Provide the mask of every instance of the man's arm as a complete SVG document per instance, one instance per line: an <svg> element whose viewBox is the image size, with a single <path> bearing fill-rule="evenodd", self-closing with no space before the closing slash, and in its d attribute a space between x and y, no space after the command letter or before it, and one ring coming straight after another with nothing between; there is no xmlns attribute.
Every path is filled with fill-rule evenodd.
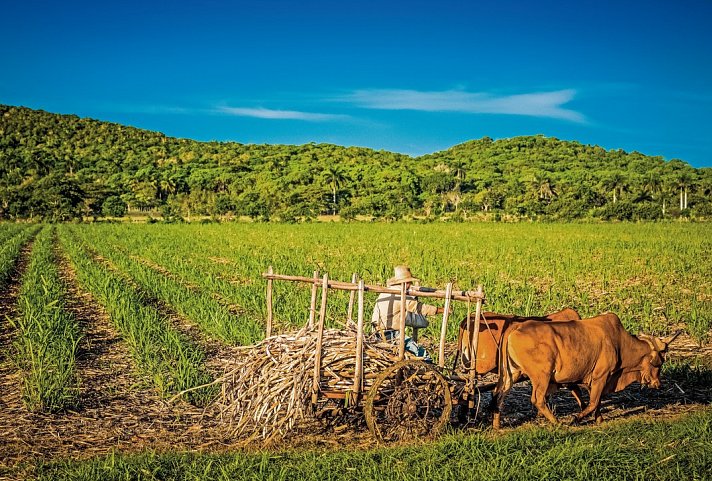
<svg viewBox="0 0 712 481"><path fill-rule="evenodd" d="M444 308L419 302L415 299L406 299L406 309L407 311L428 316L430 316L444 313Z"/></svg>

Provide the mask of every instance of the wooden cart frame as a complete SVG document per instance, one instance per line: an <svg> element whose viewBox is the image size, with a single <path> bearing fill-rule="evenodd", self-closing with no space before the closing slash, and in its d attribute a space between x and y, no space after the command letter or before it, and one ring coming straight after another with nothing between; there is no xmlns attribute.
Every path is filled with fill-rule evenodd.
<svg viewBox="0 0 712 481"><path fill-rule="evenodd" d="M274 281L289 281L311 285L311 297L308 322L308 329L316 329L317 338L311 395L311 402L315 407L321 398L343 400L345 405L363 408L368 427L377 438L382 440L401 437L399 432L388 425L387 419L398 419L396 424L401 425L404 419L412 418L424 428L415 434L434 434L447 424L453 404L466 404L469 409L473 409L477 387L476 369L469 369L464 376L454 374L445 376L445 342L452 301L466 302L468 306L467 331L474 330L471 346L470 359L476 359L479 322L470 323L472 319L480 319L482 307L485 298L481 284L475 291L455 290L450 282L444 290L414 286L406 288L405 284L395 287L368 285L354 273L351 282L333 280L326 274L320 277L318 270L310 277L276 274L271 266L262 276L267 280L266 302L267 306L266 337L272 336L274 292ZM400 297L399 333L405 333L406 307L405 298L410 297L444 299L444 311L441 323L437 367L418 358L405 360L405 334L397 336L397 357L393 365L379 373L368 392L364 392L364 296L365 292L394 294ZM330 289L350 292L347 314L347 325L356 325L355 367L352 390L320 391L323 337L329 293ZM319 316L316 318L319 289L321 293ZM452 393L459 384L461 394L453 398ZM475 303L475 317L471 316L471 303ZM354 307L357 313L355 324L353 320ZM417 327L412 338L417 342Z"/></svg>

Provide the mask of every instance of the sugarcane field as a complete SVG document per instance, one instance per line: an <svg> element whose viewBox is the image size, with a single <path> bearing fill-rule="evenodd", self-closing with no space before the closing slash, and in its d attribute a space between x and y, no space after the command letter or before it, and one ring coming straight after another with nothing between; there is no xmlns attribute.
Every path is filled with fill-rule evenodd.
<svg viewBox="0 0 712 481"><path fill-rule="evenodd" d="M310 469L336 469L341 452L371 459L372 452L408 460L422 450L435 456L445 444L494 446L490 455L503 460L502 443L532 443L531 436L552 436L590 444L597 436L634 437L659 426L663 437L676 430L697 429L655 446L673 463L688 453L707 453L712 410L711 282L710 232L707 224L268 224L224 223L171 225L97 223L93 224L0 224L2 281L0 345L0 477L54 479L75 463L96 478L112 472L105 463L127 462L127 472L154 457L171 464L235 461L249 464L265 457ZM300 457L318 453L329 458L316 468Z"/></svg>

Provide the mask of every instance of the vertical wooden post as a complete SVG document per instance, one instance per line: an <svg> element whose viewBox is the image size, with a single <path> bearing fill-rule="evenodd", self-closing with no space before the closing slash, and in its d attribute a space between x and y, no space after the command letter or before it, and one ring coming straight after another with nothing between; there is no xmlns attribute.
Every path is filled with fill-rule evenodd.
<svg viewBox="0 0 712 481"><path fill-rule="evenodd" d="M445 341L451 301L452 290L453 284L449 282L446 287L446 293L443 317L441 328L439 351L438 363L439 367L443 368L445 364Z"/></svg>
<svg viewBox="0 0 712 481"><path fill-rule="evenodd" d="M356 350L355 364L354 385L353 391L354 393L354 403L357 401L361 394L361 387L363 376L363 343L364 335L363 331L364 323L364 281L359 279L358 286L357 327Z"/></svg>
<svg viewBox="0 0 712 481"><path fill-rule="evenodd" d="M472 330L471 303L470 299L467 302L466 334L468 349L468 354L470 361L470 367L472 367L473 361L471 356ZM457 353L460 355L464 358L464 353ZM463 344L460 346L461 350L464 345L464 340ZM456 370L457 365L452 367ZM457 354L456 357L457 360Z"/></svg>
<svg viewBox="0 0 712 481"><path fill-rule="evenodd" d="M313 271L313 279L314 281L312 285L311 296L310 310L309 315L308 327L310 330L313 329L314 325L316 310L316 301L318 286L319 271Z"/></svg>
<svg viewBox="0 0 712 481"><path fill-rule="evenodd" d="M266 332L266 336L267 338L271 336L272 327L273 319L273 280L268 278L267 283L267 288L266 299L267 309ZM270 265L268 269L268 274L273 274L273 267Z"/></svg>
<svg viewBox="0 0 712 481"><path fill-rule="evenodd" d="M312 388L312 404L316 405L318 398L322 354L323 334L327 303L328 289L328 274L324 274L322 286L322 294L320 315L319 319L317 337L317 344L315 350L315 363Z"/></svg>
<svg viewBox="0 0 712 481"><path fill-rule="evenodd" d="M346 325L350 327L353 323L352 317L355 297L356 295L356 291L351 291L349 296L349 300L347 312L347 320ZM351 282L355 284L358 278L358 274L353 272Z"/></svg>
<svg viewBox="0 0 712 481"><path fill-rule="evenodd" d="M469 374L469 380L468 384L470 388L470 392L468 394L469 401L468 402L468 409L474 409L474 393L476 377L476 363L479 337L480 321L482 306L482 285L479 285L476 292L478 297L476 304L475 321L473 328L473 337L471 345L471 362Z"/></svg>
<svg viewBox="0 0 712 481"><path fill-rule="evenodd" d="M404 359L405 347L405 336L406 304L406 284L401 282L400 305L399 329L398 358L399 362Z"/></svg>

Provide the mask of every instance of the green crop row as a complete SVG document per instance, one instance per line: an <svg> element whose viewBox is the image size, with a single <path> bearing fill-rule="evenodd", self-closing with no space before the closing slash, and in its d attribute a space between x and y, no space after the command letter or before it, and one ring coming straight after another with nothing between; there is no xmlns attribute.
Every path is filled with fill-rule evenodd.
<svg viewBox="0 0 712 481"><path fill-rule="evenodd" d="M16 360L23 373L23 400L30 411L56 411L71 407L76 404L79 391L79 380L75 371L76 357L81 331L75 319L65 308L66 291L59 274L53 250L53 228L45 227L37 236L33 245L29 265L22 279L18 303L19 316L12 321L17 331L17 337L14 343L17 355Z"/></svg>
<svg viewBox="0 0 712 481"><path fill-rule="evenodd" d="M26 224L16 224L0 223L0 246L7 240L11 238L20 232L30 227Z"/></svg>
<svg viewBox="0 0 712 481"><path fill-rule="evenodd" d="M150 266L144 264L114 245L106 242L103 238L86 232L78 232L99 254L108 259L125 275L134 281L148 295L168 304L180 314L200 326L202 330L210 336L227 343L245 345L254 343L263 336L263 326L257 323L239 319L231 313L228 308L206 293L197 289L192 289Z"/></svg>
<svg viewBox="0 0 712 481"><path fill-rule="evenodd" d="M141 293L136 291L121 278L93 259L87 251L86 246L71 233L68 226L61 226L59 230L61 242L77 272L78 279L82 286L94 295L108 313L117 329L127 344L140 372L149 379L163 397L210 382L211 378L204 367L204 352L187 337L171 327L169 320L153 306L146 304ZM206 403L213 391L197 390L188 394L188 399L197 404Z"/></svg>
<svg viewBox="0 0 712 481"><path fill-rule="evenodd" d="M233 266L231 261L225 259L226 250L214 246L209 238L197 238L192 235L184 235L177 231L160 228L147 232L131 229L127 232L122 230L121 226L107 225L98 230L88 229L87 235L113 245L119 246L125 251L159 265L169 271L185 285L198 285L203 291L214 293L222 300L240 313L240 322L258 326L263 325L265 317L264 295L266 283L258 276L249 278L242 275L250 259L246 256L239 265ZM268 267L263 264L263 271ZM302 314L301 321L305 319Z"/></svg>
<svg viewBox="0 0 712 481"><path fill-rule="evenodd" d="M39 230L39 226L33 226L24 228L16 231L3 242L0 248L0 286L4 285L11 276L20 254L23 247Z"/></svg>
<svg viewBox="0 0 712 481"><path fill-rule="evenodd" d="M186 233L160 226L145 232L141 228L124 231L120 226L106 225L93 235L92 239L101 239L105 242L120 246L132 255L144 258L163 267L185 283L197 285L206 292L211 292L240 311L240 328L252 335L255 329L263 333L266 314L265 298L266 281L261 277L275 258L269 258L261 252L261 242L273 242L280 246L293 235L261 238L262 232L240 232L238 236L225 225L224 235L228 236L231 242L227 247L221 235L206 235L200 230L189 229ZM302 326L307 320L310 301L310 287L304 284L277 282L274 287L275 301L273 305L277 328L281 330ZM346 318L348 294L341 291L330 291L327 315L327 326L343 325ZM277 272L311 276L314 269L322 269L321 262L312 257L314 264L304 269L286 269ZM336 278L341 280L350 279L353 273ZM280 260L285 263L289 260L283 253ZM296 254L296 261L303 260ZM357 272L358 268L354 267L352 272Z"/></svg>
<svg viewBox="0 0 712 481"><path fill-rule="evenodd" d="M485 224L313 224L291 225L255 224L163 225L103 225L81 226L95 238L121 245L130 255L143 256L209 291L215 291L245 311L245 316L259 322L265 318L265 283L260 274L273 264L275 272L309 276L315 270L329 273L331 277L346 281L356 271L369 283L384 284L392 274L394 264L409 264L423 285L442 287L451 280L464 290L482 284L488 299L486 310L525 315L551 312L570 305L586 317L609 311L616 312L630 331L664 334L683 322L690 334L703 341L712 326L712 255L712 233L708 224L659 223L654 224ZM309 288L279 281L275 285L275 317L280 328L295 328L306 320L309 301ZM344 322L346 297L334 294L330 301L329 319ZM465 317L466 305L455 304L455 318ZM450 340L455 337L457 323L453 322L448 333ZM367 296L367 313L374 299ZM431 328L422 334L438 336Z"/></svg>

